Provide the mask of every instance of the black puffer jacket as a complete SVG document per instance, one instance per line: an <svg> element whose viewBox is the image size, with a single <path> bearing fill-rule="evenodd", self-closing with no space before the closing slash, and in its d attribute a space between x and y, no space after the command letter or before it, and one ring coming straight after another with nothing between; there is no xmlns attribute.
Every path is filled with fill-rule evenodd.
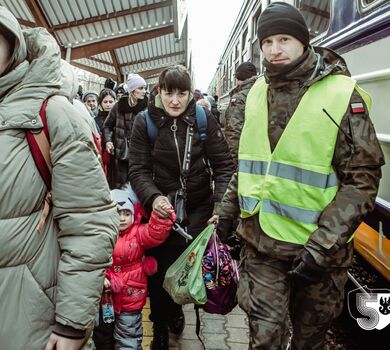
<svg viewBox="0 0 390 350"><path fill-rule="evenodd" d="M115 158L119 159L122 157L124 149L124 142L126 137L130 138L135 116L147 107L147 97L137 103L134 107L130 107L128 100L128 96L123 96L112 108L103 126L104 130L104 138L105 142L113 142L115 149Z"/></svg>
<svg viewBox="0 0 390 350"><path fill-rule="evenodd" d="M148 107L152 119L158 129L158 133L155 143L151 145L148 136L145 118L141 112L136 118L131 135L129 177L132 186L146 210L151 210L152 201L159 195L166 195L180 188L180 166L178 156L178 149L180 156L180 164L183 160L187 128L188 124L195 125L195 131L192 144L190 172L187 178L187 210L194 208L209 200L213 192L211 184L214 179L214 202L220 202L234 170L234 166L227 144L215 118L207 111L207 138L204 142L200 140L196 122L195 101L191 101L183 114L177 118L172 118L166 115L165 111L155 106L153 94ZM171 127L175 122L177 126L176 137L177 143L176 147L174 133ZM212 176L209 169L208 161L212 169Z"/></svg>

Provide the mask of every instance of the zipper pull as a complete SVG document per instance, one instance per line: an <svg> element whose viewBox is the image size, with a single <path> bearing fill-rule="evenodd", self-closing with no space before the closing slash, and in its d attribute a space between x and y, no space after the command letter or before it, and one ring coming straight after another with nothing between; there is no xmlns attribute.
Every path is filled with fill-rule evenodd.
<svg viewBox="0 0 390 350"><path fill-rule="evenodd" d="M171 128L171 131L175 133L177 130L177 126L176 122L177 122L176 118L174 118L173 123L170 128Z"/></svg>

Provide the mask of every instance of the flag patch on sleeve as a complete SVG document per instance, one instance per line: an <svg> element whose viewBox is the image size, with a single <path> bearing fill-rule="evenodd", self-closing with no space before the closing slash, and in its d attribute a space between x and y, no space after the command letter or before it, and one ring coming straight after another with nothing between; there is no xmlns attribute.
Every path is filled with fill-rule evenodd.
<svg viewBox="0 0 390 350"><path fill-rule="evenodd" d="M238 101L234 98L233 97L230 101L230 105L235 106L236 105L236 101Z"/></svg>
<svg viewBox="0 0 390 350"><path fill-rule="evenodd" d="M354 113L363 113L365 112L365 108L362 102L357 102L359 103L351 103L351 112Z"/></svg>

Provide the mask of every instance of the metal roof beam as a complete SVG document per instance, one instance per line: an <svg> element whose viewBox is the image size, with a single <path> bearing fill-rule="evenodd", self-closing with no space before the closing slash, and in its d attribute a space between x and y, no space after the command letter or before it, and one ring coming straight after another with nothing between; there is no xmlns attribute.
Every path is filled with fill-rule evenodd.
<svg viewBox="0 0 390 350"><path fill-rule="evenodd" d="M145 79L150 78L148 77L153 77L160 74L163 70L170 66L170 65L166 66L165 66L149 70L141 71L136 73L138 74ZM181 62L180 64L182 64Z"/></svg>
<svg viewBox="0 0 390 350"><path fill-rule="evenodd" d="M130 66L135 64L139 64L156 60L161 59L168 58L180 55L185 54L185 51L180 51L178 52L174 52L169 54L157 56L153 56L145 59L134 61L129 62L122 64L119 65L120 69L122 67Z"/></svg>
<svg viewBox="0 0 390 350"><path fill-rule="evenodd" d="M38 26L37 25L35 22L30 22L30 21L18 18L17 21L18 19L19 24L23 25L30 28L34 28Z"/></svg>
<svg viewBox="0 0 390 350"><path fill-rule="evenodd" d="M114 50L110 50L110 54L113 62L113 65L115 69L117 76L116 82L117 81L119 82L121 79L121 72L118 60L116 54Z"/></svg>
<svg viewBox="0 0 390 350"><path fill-rule="evenodd" d="M105 71L76 62L71 62L71 66L72 65L81 69L97 75L101 77L105 77L106 78L110 77L114 79L116 79L116 75L109 72Z"/></svg>
<svg viewBox="0 0 390 350"><path fill-rule="evenodd" d="M47 29L48 31L52 31L48 22L47 21L41 8L39 5L37 0L26 0L26 4L35 20L37 28L38 27L43 27Z"/></svg>
<svg viewBox="0 0 390 350"><path fill-rule="evenodd" d="M95 57L88 57L88 59L96 62L108 65L113 66L112 62L103 60Z"/></svg>
<svg viewBox="0 0 390 350"><path fill-rule="evenodd" d="M160 9L164 7L171 6L172 4L172 0L163 1L158 3L150 4L133 8L126 10L119 11L102 15L69 22L53 26L52 29L55 30L68 29L72 27L76 27L82 25L84 25L96 22L125 16L132 15L136 13L144 12L156 9Z"/></svg>
<svg viewBox="0 0 390 350"><path fill-rule="evenodd" d="M170 34L174 32L174 25L170 25L165 27L151 30L144 32L129 35L121 37L114 39L110 38L110 39L95 43L93 43L73 48L71 52L71 60L83 58L88 58L91 56L116 49L125 46L131 45L139 42L144 41L155 38L161 36ZM65 55L66 49L62 49L63 55Z"/></svg>

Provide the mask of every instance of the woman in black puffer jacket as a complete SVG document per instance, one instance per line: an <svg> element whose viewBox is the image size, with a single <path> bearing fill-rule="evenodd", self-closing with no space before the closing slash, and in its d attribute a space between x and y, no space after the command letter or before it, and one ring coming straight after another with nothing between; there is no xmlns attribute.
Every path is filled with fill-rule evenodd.
<svg viewBox="0 0 390 350"><path fill-rule="evenodd" d="M122 188L128 181L128 161L130 137L135 117L139 112L144 110L147 106L146 87L146 82L142 77L136 74L131 74L127 81L127 87L130 94L122 96L116 104L112 108L103 126L103 134L104 146L111 157L110 161L107 167L107 179L111 189Z"/></svg>
<svg viewBox="0 0 390 350"><path fill-rule="evenodd" d="M191 127L194 131L192 142L189 171L186 177L186 209L189 221L187 232L195 238L206 226L208 221L212 216L214 206L221 200L234 169L228 146L215 118L206 110L207 126L207 138L202 141L199 133L196 112L196 104L191 92L191 77L184 66L176 66L165 69L160 75L158 88L151 94L148 109L150 117L157 129L156 140L151 140L146 121L145 113L140 113L135 120L131 136L129 176L130 183L144 207L149 212L153 209L162 217L166 217L171 209L168 197L184 187L181 171L185 150L187 132ZM181 333L184 327L184 317L180 305L175 304L162 287L164 276L167 269L185 249L189 242L173 230L167 242L149 252L158 260L158 272L150 278L149 285L151 308L151 319L154 323L154 337L152 349L168 349L168 326L173 333Z"/></svg>

